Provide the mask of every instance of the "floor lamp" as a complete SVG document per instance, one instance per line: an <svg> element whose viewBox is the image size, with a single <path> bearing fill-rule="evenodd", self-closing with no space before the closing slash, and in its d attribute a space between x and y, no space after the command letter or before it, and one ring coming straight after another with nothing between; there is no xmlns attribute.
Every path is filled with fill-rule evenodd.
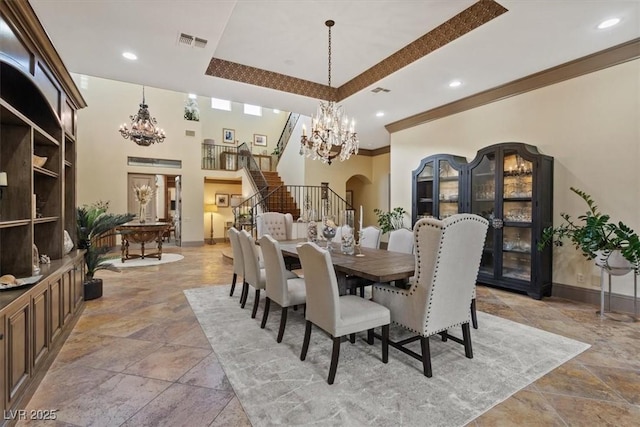
<svg viewBox="0 0 640 427"><path fill-rule="evenodd" d="M209 244L214 245L212 244L216 244L216 243L213 237L213 213L218 211L218 209L216 204L206 204L205 207L205 212L211 213L210 214L210 240Z"/></svg>

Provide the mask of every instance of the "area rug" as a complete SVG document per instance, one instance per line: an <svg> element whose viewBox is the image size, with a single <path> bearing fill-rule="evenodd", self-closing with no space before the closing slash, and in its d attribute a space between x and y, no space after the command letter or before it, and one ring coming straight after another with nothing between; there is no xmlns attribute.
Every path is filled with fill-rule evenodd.
<svg viewBox="0 0 640 427"><path fill-rule="evenodd" d="M275 340L279 324L280 310L272 308L266 328L259 329L263 303L256 319L250 319L252 300L250 296L244 311L238 306L239 288L231 298L228 285L185 290L186 296L253 426L290 425L318 425L377 426L404 425L463 426L516 392L588 348L587 344L484 313L478 312L479 330L472 330L474 359L465 359L463 345L430 338L433 378L423 377L421 363L393 348L389 348L389 364L382 364L380 340L370 347L364 340L366 334L359 334L355 344L343 342L334 386L327 384L332 342L320 329L314 326L306 362L299 359L304 333L303 311L290 312L283 341L279 345ZM405 332L393 326L390 334L393 340Z"/></svg>
<svg viewBox="0 0 640 427"><path fill-rule="evenodd" d="M152 266L169 263L175 262L184 259L184 256L180 254L170 253L163 253L161 259L153 258L143 258L145 259L138 258L126 260L123 264L120 257L111 259L110 262L118 268L144 267L148 266Z"/></svg>

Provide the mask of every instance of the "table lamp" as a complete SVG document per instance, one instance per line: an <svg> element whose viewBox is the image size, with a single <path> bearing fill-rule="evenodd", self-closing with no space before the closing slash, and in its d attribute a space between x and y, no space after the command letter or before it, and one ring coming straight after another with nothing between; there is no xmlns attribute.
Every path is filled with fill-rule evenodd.
<svg viewBox="0 0 640 427"><path fill-rule="evenodd" d="M218 211L218 209L216 204L206 204L205 207L205 212L206 212L210 213L210 242L208 242L212 245L216 243L214 240L213 235L213 213Z"/></svg>

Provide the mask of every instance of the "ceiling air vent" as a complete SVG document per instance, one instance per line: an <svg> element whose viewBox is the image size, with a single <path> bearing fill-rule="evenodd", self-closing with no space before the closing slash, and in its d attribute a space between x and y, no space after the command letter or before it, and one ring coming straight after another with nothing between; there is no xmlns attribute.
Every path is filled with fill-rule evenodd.
<svg viewBox="0 0 640 427"><path fill-rule="evenodd" d="M192 47L204 48L208 41L205 39L197 37L184 33L180 33L178 39L178 45L184 45Z"/></svg>
<svg viewBox="0 0 640 427"><path fill-rule="evenodd" d="M186 45L191 46L194 40L194 36L189 35L184 33L180 33L178 43Z"/></svg>
<svg viewBox="0 0 640 427"><path fill-rule="evenodd" d="M185 130L185 135L188 136L194 137L195 135L195 131L191 130Z"/></svg>
<svg viewBox="0 0 640 427"><path fill-rule="evenodd" d="M375 89L371 90L374 93L384 92L387 93L391 90L380 87L376 87Z"/></svg>

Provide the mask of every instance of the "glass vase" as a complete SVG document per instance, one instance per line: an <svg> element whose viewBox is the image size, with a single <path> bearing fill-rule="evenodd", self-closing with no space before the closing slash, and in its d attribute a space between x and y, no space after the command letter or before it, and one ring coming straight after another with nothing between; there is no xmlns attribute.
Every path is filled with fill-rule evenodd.
<svg viewBox="0 0 640 427"><path fill-rule="evenodd" d="M139 215L138 219L139 223L145 223L146 221L146 204L140 203L139 208Z"/></svg>
<svg viewBox="0 0 640 427"><path fill-rule="evenodd" d="M343 254L353 255L355 251L355 239L353 229L350 225L345 223L341 229L342 234L341 237L341 249Z"/></svg>

